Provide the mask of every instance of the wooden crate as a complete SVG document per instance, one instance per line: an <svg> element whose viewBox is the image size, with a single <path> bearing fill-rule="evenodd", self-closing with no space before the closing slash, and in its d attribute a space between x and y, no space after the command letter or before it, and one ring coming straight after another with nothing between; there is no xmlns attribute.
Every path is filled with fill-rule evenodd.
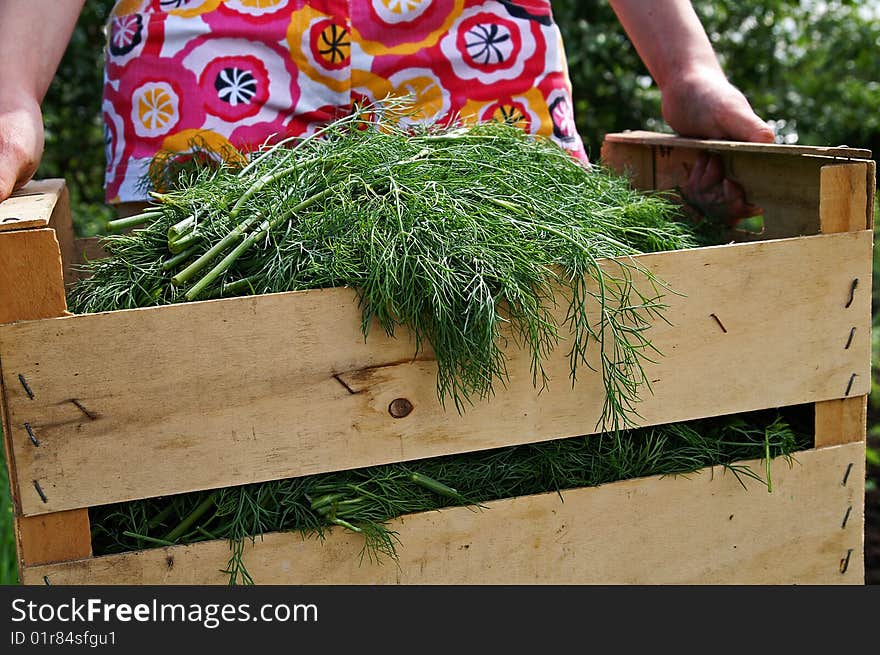
<svg viewBox="0 0 880 655"><path fill-rule="evenodd" d="M645 255L637 259L679 293L667 296L669 321L652 326L652 339L665 355L647 370L655 391L639 405L645 426L789 405L815 404L815 448L797 453L794 466L773 461L773 493L716 468L685 477L635 479L554 494L497 500L485 512L461 507L403 517L394 522L402 540L399 566L359 564L360 536L334 529L324 542L287 533L269 534L248 548L245 561L258 583L863 583L863 516L866 395L870 388L870 341L873 163L865 150L709 142L636 132L607 136L602 159L646 190L680 186L700 151L714 151L765 213L764 234L740 234L732 245ZM428 353L413 361L413 343L403 334L392 340L376 329L365 344L353 290L333 289L275 294L81 316L67 315L63 284L84 245L73 240L64 182L50 180L32 184L0 206L0 365L4 438L13 496L21 579L29 584L224 583L228 546L225 540L93 558L87 508L101 504L560 438L593 432L601 410L602 388L599 376L582 376L572 390L563 347L549 360L550 388L537 395L524 352L509 351L511 384L490 401L459 414L441 409L436 397L436 366ZM390 405L404 397L414 409L404 417L391 416Z"/></svg>

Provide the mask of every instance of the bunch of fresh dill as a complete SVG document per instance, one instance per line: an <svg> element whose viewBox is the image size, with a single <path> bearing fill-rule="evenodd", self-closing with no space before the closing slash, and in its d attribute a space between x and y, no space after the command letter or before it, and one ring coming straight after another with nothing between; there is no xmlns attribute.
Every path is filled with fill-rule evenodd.
<svg viewBox="0 0 880 655"><path fill-rule="evenodd" d="M327 527L338 526L364 534L363 558L396 557L397 535L385 522L401 515L455 505L479 505L491 500L596 485L643 476L685 474L707 466L724 466L735 475L748 477L770 485L769 460L810 447L810 439L787 418L770 411L638 429L613 435L587 436L317 475L90 508L95 555L215 539L229 539L231 550L228 571L231 583L252 582L244 560L246 542L269 531L289 530L322 537ZM763 458L768 467L757 473L737 461Z"/></svg>
<svg viewBox="0 0 880 655"><path fill-rule="evenodd" d="M130 233L109 237L103 245L111 256L88 264L88 277L71 289L70 308L79 314L201 299L338 286L352 286L359 292L365 335L374 320L390 334L403 325L413 332L418 347L429 342L437 359L439 399L452 398L457 408L491 394L494 384L507 380L504 340L514 340L530 351L535 384L546 382L541 361L563 339L569 354L573 380L581 364L601 371L606 386L605 427L623 427L645 381L641 366L652 350L645 329L662 310L662 284L626 256L642 252L686 248L693 244L687 225L675 219L677 206L662 197L635 192L624 179L595 166L589 171L558 147L501 122L461 126L400 127L399 117L386 107L380 115L367 106L313 134L258 151L245 166L207 166L183 174L174 191L153 194L155 202L144 214L115 222L118 227L141 226ZM556 302L569 305L564 325L558 325L553 313ZM619 264L600 264L601 258L625 257ZM635 285L633 276L643 276L648 281Z"/></svg>

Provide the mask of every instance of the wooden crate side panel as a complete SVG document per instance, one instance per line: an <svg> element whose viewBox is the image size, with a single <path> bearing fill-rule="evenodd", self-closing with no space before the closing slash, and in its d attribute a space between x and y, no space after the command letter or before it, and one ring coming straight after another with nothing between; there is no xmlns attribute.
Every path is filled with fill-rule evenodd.
<svg viewBox="0 0 880 655"><path fill-rule="evenodd" d="M867 219L870 205L867 178L869 168L865 162L825 165L820 168L819 203L819 220L822 233L834 233L869 229L871 223Z"/></svg>
<svg viewBox="0 0 880 655"><path fill-rule="evenodd" d="M729 236L739 241L764 240L819 234L819 179L821 166L833 160L817 157L792 156L784 154L765 154L746 152L721 152L727 177L741 185L745 192L747 201L761 208L764 216L764 231L753 236L733 229ZM655 183L657 189L678 189L685 185L701 150L678 147L674 148L656 148L655 153Z"/></svg>
<svg viewBox="0 0 880 655"><path fill-rule="evenodd" d="M61 316L67 313L62 276L62 257L55 229L43 228L0 232L0 323L16 320L29 320ZM91 539L87 509L74 509L66 512L44 514L38 517L21 516L18 510L13 518L20 571L22 566L80 558L91 555ZM21 492L20 479L16 473L12 430L10 426L7 400L11 384L17 385L27 395L25 385L30 388L26 378L3 381L2 371L3 363L0 354L0 417L3 421L3 438L13 503L17 509ZM72 237L67 191L63 183L54 190L54 202L51 207L44 203L40 207L50 213L45 220L54 222L64 235L67 227L70 231L66 238ZM27 197L29 203L50 194Z"/></svg>
<svg viewBox="0 0 880 655"><path fill-rule="evenodd" d="M613 133L605 136L605 142L628 144L639 144L657 147L671 147L696 148L721 152L752 153L765 155L812 156L847 159L871 159L872 150L846 147L808 146L698 139L689 138L671 134L646 131L631 131L620 133Z"/></svg>
<svg viewBox="0 0 880 655"><path fill-rule="evenodd" d="M792 467L778 459L772 465L773 493L752 480L743 479L747 491L732 473L717 466L685 477L652 477L563 492L564 503L555 493L491 502L483 512L461 507L407 516L392 523L401 540L399 564L357 564L362 538L335 528L324 541L288 533L271 533L247 548L245 561L257 584L861 584L864 580L862 548L864 457L858 444L801 452ZM25 569L24 583L44 585L44 576L53 584L225 584L228 578L221 572L229 558L229 545L223 540ZM763 462L748 463L755 470L763 470Z"/></svg>
<svg viewBox="0 0 880 655"><path fill-rule="evenodd" d="M819 447L856 442L865 442L866 436L867 402L867 395L853 398L838 399L815 403L815 446Z"/></svg>
<svg viewBox="0 0 880 655"><path fill-rule="evenodd" d="M88 511L84 509L77 509L28 517L18 517L18 536L19 556L22 566L29 566L76 559L90 556L92 552L90 526Z"/></svg>
<svg viewBox="0 0 880 655"><path fill-rule="evenodd" d="M63 272L59 246L53 229L41 229L0 232L0 324L16 321L39 319L63 315L68 311L62 282Z"/></svg>
<svg viewBox="0 0 880 655"><path fill-rule="evenodd" d="M26 320L54 317L65 314L67 307L61 283L61 262L58 244L53 231L49 229L35 229L0 232L0 324L20 319ZM16 502L19 494L12 449L6 402L9 390L0 373L0 418L3 422L4 447L13 501ZM0 352L0 372L4 362ZM21 384L16 377L15 383Z"/></svg>
<svg viewBox="0 0 880 655"><path fill-rule="evenodd" d="M61 254L63 270L63 279L66 286L77 279L74 270L74 266L79 263L80 253L77 248L71 209L69 192L65 184L58 194L56 203L49 220L49 227L54 230L58 241Z"/></svg>
<svg viewBox="0 0 880 655"><path fill-rule="evenodd" d="M654 153L651 147L639 144L614 142L605 140L602 146L600 164L618 173L629 177L632 186L641 190L650 190L655 188L654 179Z"/></svg>
<svg viewBox="0 0 880 655"><path fill-rule="evenodd" d="M18 230L48 227L59 198L65 191L65 182L61 179L47 179L38 181L33 180L17 191L9 198L0 203L0 232L11 230Z"/></svg>
<svg viewBox="0 0 880 655"><path fill-rule="evenodd" d="M34 514L114 502L594 433L604 394L600 376L583 371L574 389L569 382L566 349L560 346L546 364L551 386L539 393L534 389L527 353L511 350L509 387L460 415L439 405L436 395L436 364L429 359L410 361L414 348L403 332L394 340L375 329L364 342L354 293L344 288L216 301L0 326L0 343L23 513ZM664 253L638 258L641 263L683 295L667 295L669 324L659 322L650 329L664 356L646 370L654 389L638 405L646 425L866 394L870 386L868 328L863 325L846 348L853 313L866 317L870 296L857 291L850 308L845 309L853 277L870 275L871 232L865 232ZM414 410L404 418L391 417L389 406L398 397L409 400ZM19 373L26 376L36 397L31 401L16 380ZM33 448L22 425L29 423L43 445ZM46 501L35 492L31 480L40 482Z"/></svg>
<svg viewBox="0 0 880 655"><path fill-rule="evenodd" d="M602 152L602 163L619 172L628 174L634 186L640 189L679 190L685 186L699 154L709 151L721 156L727 176L742 186L749 202L762 208L764 215L764 231L757 234L731 229L727 237L736 241L758 241L819 234L820 172L825 165L836 163L845 164L849 161L814 155L805 156L797 149L789 150L790 146L778 146L769 150L733 147L716 149L712 143L688 139L677 139L665 145L666 140L627 140L606 139ZM865 172L874 162L859 161L848 163L865 177ZM865 196L864 190L850 190L850 201L860 202ZM828 149L816 148L819 153ZM841 186L839 193L847 193Z"/></svg>

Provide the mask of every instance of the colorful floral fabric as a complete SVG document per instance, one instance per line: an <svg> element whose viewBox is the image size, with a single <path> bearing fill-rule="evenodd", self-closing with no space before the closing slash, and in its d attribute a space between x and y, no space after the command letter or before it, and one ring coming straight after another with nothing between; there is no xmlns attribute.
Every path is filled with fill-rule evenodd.
<svg viewBox="0 0 880 655"><path fill-rule="evenodd" d="M413 96L422 114L409 120L505 120L552 139L583 160L587 158L574 124L570 88L560 34L552 19L550 0L203 0L118 0L109 20L103 105L107 156L106 197L110 204L145 199L143 180L153 157L158 151L231 153L234 148L247 150L284 137L310 133L360 100L378 101L392 94Z"/></svg>

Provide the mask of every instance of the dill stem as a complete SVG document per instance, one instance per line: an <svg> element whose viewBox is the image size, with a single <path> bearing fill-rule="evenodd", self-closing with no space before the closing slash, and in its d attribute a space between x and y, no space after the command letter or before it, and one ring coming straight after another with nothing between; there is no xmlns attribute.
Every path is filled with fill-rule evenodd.
<svg viewBox="0 0 880 655"><path fill-rule="evenodd" d="M245 232L258 220L259 216L254 216L244 221L231 230L227 235L187 267L172 278L172 282L175 286L179 286L186 282L207 265L212 259L242 238Z"/></svg>
<svg viewBox="0 0 880 655"><path fill-rule="evenodd" d="M196 252L198 246L194 245L189 248L178 253L162 263L162 271L169 271L188 259Z"/></svg>
<svg viewBox="0 0 880 655"><path fill-rule="evenodd" d="M272 174L266 174L257 179L242 195L235 204L230 211L229 216L232 220L239 214L244 204L263 189L269 184L276 182L299 169L298 164L284 169Z"/></svg>
<svg viewBox="0 0 880 655"><path fill-rule="evenodd" d="M200 503L180 524L166 535L164 539L169 542L174 542L187 532L191 526L213 506L215 501L214 494L211 494Z"/></svg>
<svg viewBox="0 0 880 655"><path fill-rule="evenodd" d="M176 254L188 249L202 239L202 235L194 231L193 231L174 240L170 240L168 246L171 253Z"/></svg>
<svg viewBox="0 0 880 655"><path fill-rule="evenodd" d="M363 532L363 530L346 521L343 519L336 518L332 519L331 523L344 527L354 532L359 533Z"/></svg>
<svg viewBox="0 0 880 655"><path fill-rule="evenodd" d="M162 213L157 211L153 211L114 220L107 223L108 230L113 231L118 231L129 228L141 226L160 217Z"/></svg>
<svg viewBox="0 0 880 655"><path fill-rule="evenodd" d="M417 473L413 473L409 476L411 481L426 489L439 495L458 500L462 500L462 496L457 490L423 474Z"/></svg>
<svg viewBox="0 0 880 655"><path fill-rule="evenodd" d="M252 291L254 282L260 277L258 275L254 275L237 280L223 285L222 288L223 295L232 294L230 295L240 294L246 291Z"/></svg>
<svg viewBox="0 0 880 655"><path fill-rule="evenodd" d="M163 539L155 538L144 535L139 534L128 531L123 531L122 534L127 537L136 539L163 546L174 546L177 544Z"/></svg>
<svg viewBox="0 0 880 655"><path fill-rule="evenodd" d="M175 505L173 503L169 503L166 507L148 521L147 527L151 530L155 528L163 522L172 512L175 508Z"/></svg>
<svg viewBox="0 0 880 655"><path fill-rule="evenodd" d="M195 227L195 217L191 215L168 228L168 237L169 243L180 239L185 235L192 232Z"/></svg>
<svg viewBox="0 0 880 655"><path fill-rule="evenodd" d="M277 226L292 219L298 212L318 202L335 191L335 187L329 187L315 194L299 203L288 212L276 218L263 221L258 228L240 243L216 265L187 291L185 296L188 300L192 300L208 287L216 281L218 277L228 270L235 261L258 240L266 235Z"/></svg>

